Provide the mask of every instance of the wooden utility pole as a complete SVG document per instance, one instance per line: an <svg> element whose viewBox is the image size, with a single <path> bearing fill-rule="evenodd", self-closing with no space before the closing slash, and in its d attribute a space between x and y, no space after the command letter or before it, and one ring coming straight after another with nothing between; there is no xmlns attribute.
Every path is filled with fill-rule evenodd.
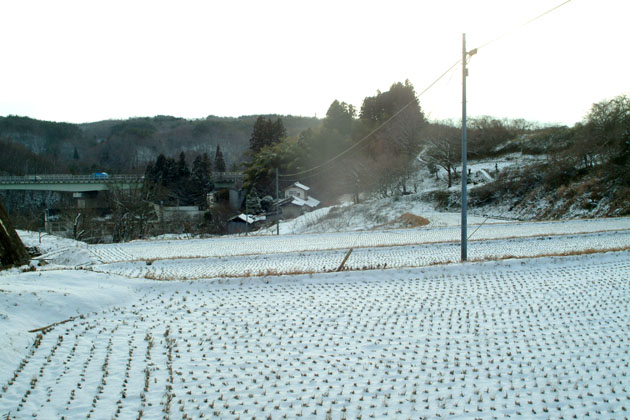
<svg viewBox="0 0 630 420"><path fill-rule="evenodd" d="M30 257L20 238L17 234L1 202L0 203L0 266L4 268L12 266L19 266L28 263Z"/></svg>

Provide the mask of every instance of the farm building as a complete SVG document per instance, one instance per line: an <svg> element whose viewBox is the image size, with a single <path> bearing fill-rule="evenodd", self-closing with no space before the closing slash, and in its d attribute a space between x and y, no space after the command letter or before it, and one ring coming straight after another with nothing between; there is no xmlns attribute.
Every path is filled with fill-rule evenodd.
<svg viewBox="0 0 630 420"><path fill-rule="evenodd" d="M242 213L238 215L233 217L228 220L228 234L242 233L254 230L256 228L261 224L266 221L266 215L247 215Z"/></svg>

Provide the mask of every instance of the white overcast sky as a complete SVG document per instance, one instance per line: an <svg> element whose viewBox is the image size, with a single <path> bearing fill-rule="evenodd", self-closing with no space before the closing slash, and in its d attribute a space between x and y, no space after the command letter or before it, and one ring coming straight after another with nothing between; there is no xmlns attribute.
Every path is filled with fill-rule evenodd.
<svg viewBox="0 0 630 420"><path fill-rule="evenodd" d="M364 98L388 89L392 83L409 79L419 93L462 56L462 33L466 33L469 50L516 28L516 32L480 50L469 63L468 92L468 113L572 125L584 117L592 103L630 92L629 0L574 0L535 22L517 30L525 22L565 0L518 0L258 1L251 0L197 1L59 1L0 0L0 115L23 115L45 120L84 122L138 116L170 115L192 119L211 115L232 116L274 113L323 117L334 98L360 107ZM432 119L461 118L461 66L419 99L424 112Z"/></svg>

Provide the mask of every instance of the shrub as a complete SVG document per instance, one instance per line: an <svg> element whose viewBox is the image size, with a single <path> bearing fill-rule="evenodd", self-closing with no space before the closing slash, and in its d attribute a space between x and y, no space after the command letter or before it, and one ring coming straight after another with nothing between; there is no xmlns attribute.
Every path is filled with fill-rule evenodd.
<svg viewBox="0 0 630 420"><path fill-rule="evenodd" d="M440 209L444 209L449 208L451 202L450 195L450 191L445 191L437 190L428 193L427 198L435 203L436 208Z"/></svg>

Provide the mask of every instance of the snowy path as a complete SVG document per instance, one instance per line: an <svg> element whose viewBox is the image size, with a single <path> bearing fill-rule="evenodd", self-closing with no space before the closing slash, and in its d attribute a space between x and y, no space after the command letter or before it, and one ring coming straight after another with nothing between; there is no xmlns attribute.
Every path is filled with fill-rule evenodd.
<svg viewBox="0 0 630 420"><path fill-rule="evenodd" d="M257 279L226 280L226 286L213 281L136 283L135 298L63 324L37 339L15 370L1 375L0 416L10 413L11 418L105 418L109 419L162 418L326 418L489 418L493 417L621 419L630 415L630 262L628 251L613 254L433 267L423 269L341 273L271 279L268 285ZM78 271L68 271L66 276L79 275Z"/></svg>
<svg viewBox="0 0 630 420"><path fill-rule="evenodd" d="M144 261L132 261L95 265L88 268L96 272L117 274L129 277L140 277L163 280L176 280L208 278L327 272L337 270L348 249L297 252L271 253L268 247L261 247L259 254L208 258L157 259L149 265ZM581 252L587 250L612 250L630 247L630 230L596 233L487 240L477 240L469 242L468 253L469 260L498 259L513 257L531 257L543 255L560 255ZM361 270L365 269L418 267L460 261L460 245L456 242L440 242L406 246L382 246L355 249L345 264L346 269ZM246 249L259 239L267 246L267 238L253 238L242 246ZM310 241L310 234L304 238L304 246L314 246L318 241ZM407 231L397 231L403 236ZM385 234L394 234L393 230ZM326 245L331 246L332 239ZM206 241L209 245L215 242Z"/></svg>

